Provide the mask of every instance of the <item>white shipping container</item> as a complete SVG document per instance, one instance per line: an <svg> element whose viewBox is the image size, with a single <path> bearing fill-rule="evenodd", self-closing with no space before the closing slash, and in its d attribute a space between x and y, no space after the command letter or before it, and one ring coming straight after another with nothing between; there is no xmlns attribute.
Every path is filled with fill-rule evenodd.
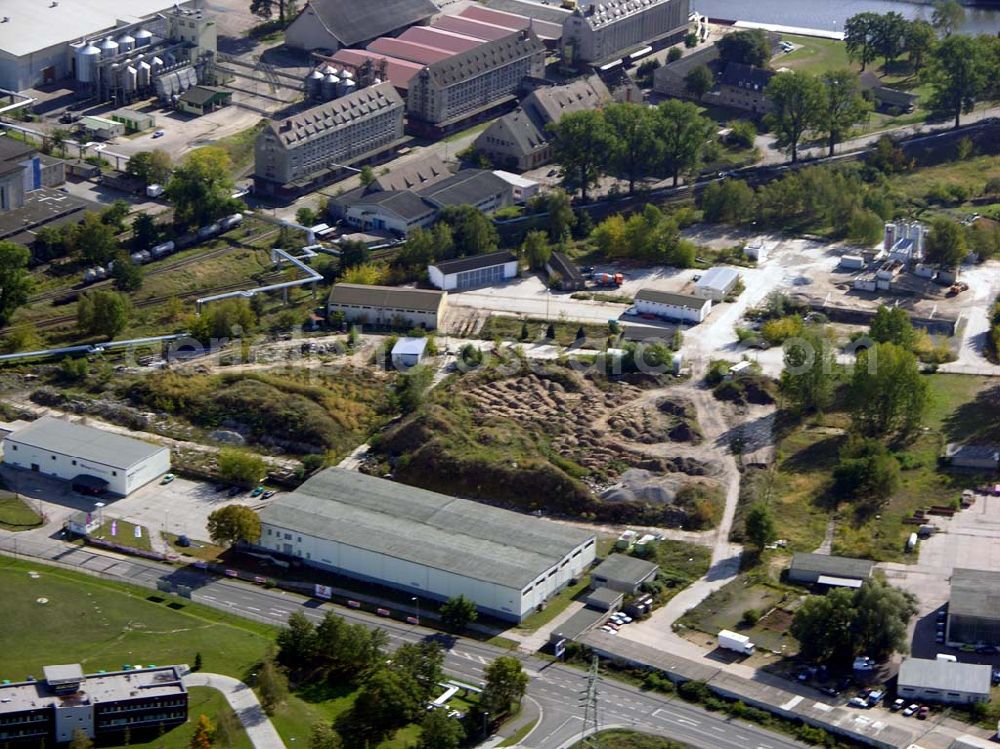
<svg viewBox="0 0 1000 749"><path fill-rule="evenodd" d="M754 652L755 646L748 637L728 630L721 630L718 635L718 639L719 647L728 649L742 654L749 655Z"/></svg>

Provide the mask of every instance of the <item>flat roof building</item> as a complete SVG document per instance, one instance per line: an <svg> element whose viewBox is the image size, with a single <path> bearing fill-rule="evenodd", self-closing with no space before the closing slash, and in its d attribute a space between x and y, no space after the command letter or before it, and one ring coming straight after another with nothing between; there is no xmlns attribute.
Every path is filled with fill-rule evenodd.
<svg viewBox="0 0 1000 749"><path fill-rule="evenodd" d="M426 22L438 11L431 0L379 0L375 2L350 2L342 0L310 0L287 28L285 34L286 43L290 46L308 50L319 49L337 50L343 47L360 46L381 36L394 35L412 25Z"/></svg>
<svg viewBox="0 0 1000 749"><path fill-rule="evenodd" d="M740 279L739 273L734 268L720 267L714 267L703 273L696 283L694 292L696 296L718 302L724 301L727 296L735 289Z"/></svg>
<svg viewBox="0 0 1000 749"><path fill-rule="evenodd" d="M341 312L347 322L402 329L421 328L431 330L439 327L444 323L447 307L447 293L440 291L342 283L336 283L331 289L328 299L328 315Z"/></svg>
<svg viewBox="0 0 1000 749"><path fill-rule="evenodd" d="M870 578L875 564L868 560L801 552L794 554L788 572L787 578L789 582L808 585L818 584L822 585L848 587L860 587L863 581Z"/></svg>
<svg viewBox="0 0 1000 749"><path fill-rule="evenodd" d="M5 4L3 10L4 22L0 24L0 88L16 91L63 80L72 76L75 68L74 44L86 39L98 40L112 33L116 39L123 32L123 27L149 21L151 26L158 24L158 14L165 14L177 5L184 9L199 5L193 0L176 3L172 0L132 0L124 5L117 0L78 0L70 4L54 2L18 2Z"/></svg>
<svg viewBox="0 0 1000 749"><path fill-rule="evenodd" d="M175 666L142 668L85 675L79 664L45 666L43 680L0 684L0 745L37 747L72 741L75 730L82 730L90 738L118 745L127 730L133 740L159 733L187 722L188 696L179 668Z"/></svg>
<svg viewBox="0 0 1000 749"><path fill-rule="evenodd" d="M1000 645L1000 572L962 568L955 568L952 573L946 630L946 642L951 645L976 644Z"/></svg>
<svg viewBox="0 0 1000 749"><path fill-rule="evenodd" d="M293 492L283 494L260 513L262 528L260 547L302 560L305 564L443 601L461 594L475 602L480 611L517 623L588 568L595 554L595 537L592 533L463 499L459 499L352 471L334 468L318 473Z"/></svg>
<svg viewBox="0 0 1000 749"><path fill-rule="evenodd" d="M905 699L950 704L965 704L990 701L992 671L990 665L983 665L942 660L908 658L902 662L899 669L897 691L900 697Z"/></svg>
<svg viewBox="0 0 1000 749"><path fill-rule="evenodd" d="M81 477L95 478L106 484L107 491L124 497L170 470L170 449L114 433L48 416L43 416L29 425L6 436L3 442L4 463L16 467L74 482Z"/></svg>
<svg viewBox="0 0 1000 749"><path fill-rule="evenodd" d="M712 303L710 299L703 299L692 295L645 288L639 291L635 297L635 305L638 312L642 314L652 314L667 320L686 322L696 324L704 321L711 309Z"/></svg>
<svg viewBox="0 0 1000 749"><path fill-rule="evenodd" d="M471 206L488 215L513 204L513 190L510 184L490 171L479 169L463 169L456 173L445 177L417 190L421 197L439 209L448 207Z"/></svg>
<svg viewBox="0 0 1000 749"><path fill-rule="evenodd" d="M604 587L625 593L632 594L636 593L642 584L654 579L659 570L659 566L655 563L624 554L611 554L592 571L591 578L594 587Z"/></svg>
<svg viewBox="0 0 1000 749"><path fill-rule="evenodd" d="M518 272L518 260L510 251L500 251L487 254L437 262L428 267L428 272L431 283L437 288L450 291L457 290L459 291L502 283L517 276Z"/></svg>
<svg viewBox="0 0 1000 749"><path fill-rule="evenodd" d="M309 190L330 179L345 166L371 159L399 144L403 138L404 102L390 83L380 83L324 103L288 118L270 122L256 138L254 178L258 190L269 194L300 193Z"/></svg>
<svg viewBox="0 0 1000 749"><path fill-rule="evenodd" d="M428 341L427 337L402 337L395 343L390 353L392 364L398 370L406 370L421 363L427 350Z"/></svg>

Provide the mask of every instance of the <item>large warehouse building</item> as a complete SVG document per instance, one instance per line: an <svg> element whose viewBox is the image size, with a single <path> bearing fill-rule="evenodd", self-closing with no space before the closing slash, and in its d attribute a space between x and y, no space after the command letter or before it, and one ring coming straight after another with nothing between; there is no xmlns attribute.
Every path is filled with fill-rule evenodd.
<svg viewBox="0 0 1000 749"><path fill-rule="evenodd" d="M124 497L170 470L171 456L168 448L94 428L46 416L6 436L3 442L3 460L9 465L73 482L74 488L93 493L108 492Z"/></svg>
<svg viewBox="0 0 1000 749"><path fill-rule="evenodd" d="M285 37L289 46L310 50L322 48L332 50L361 45L382 35L393 35L413 24L425 23L436 13L436 6L429 0L378 0L374 2L362 2L355 0L311 0L286 30Z"/></svg>
<svg viewBox="0 0 1000 749"><path fill-rule="evenodd" d="M333 468L322 471L293 492L283 495L260 513L262 532L259 546L356 579L370 581L442 601L461 594L474 601L482 612L507 620L519 622L587 569L595 558L595 537L592 533L463 499L459 499L351 471Z"/></svg>
<svg viewBox="0 0 1000 749"><path fill-rule="evenodd" d="M946 634L946 642L952 646L984 644L991 645L1000 645L1000 573L991 571L957 568L952 572Z"/></svg>
<svg viewBox="0 0 1000 749"><path fill-rule="evenodd" d="M167 14L176 7L183 9L199 7L198 0L175 2L171 0L132 0L124 5L116 0L73 0L73 2L9 2L3 4L0 28L0 88L16 91L77 76L78 64L82 58L77 51L89 46L100 59L116 56L126 35L130 45L140 46L159 32L165 33L166 25L158 14ZM94 65L93 59L84 54L87 67ZM100 47L81 44L89 39L96 45L110 44ZM149 36L136 35L137 31L151 32Z"/></svg>

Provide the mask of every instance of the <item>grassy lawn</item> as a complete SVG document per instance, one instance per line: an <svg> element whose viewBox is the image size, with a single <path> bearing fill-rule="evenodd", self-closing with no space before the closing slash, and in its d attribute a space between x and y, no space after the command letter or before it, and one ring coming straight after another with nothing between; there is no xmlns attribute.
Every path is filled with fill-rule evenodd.
<svg viewBox="0 0 1000 749"><path fill-rule="evenodd" d="M571 602L586 592L591 578L587 575L578 580L575 585L568 586L561 591L546 604L542 611L534 613L523 620L518 626L518 630L533 631L547 624L566 609Z"/></svg>
<svg viewBox="0 0 1000 749"><path fill-rule="evenodd" d="M219 724L221 714L227 714L236 728L232 741L226 745L217 741L214 745L220 749L252 749L252 745L234 712L229 706L221 692L207 687L194 687L189 690L189 719L187 723L172 730L162 736L139 742L133 740L127 745L136 749L188 749L200 715L206 715L216 728Z"/></svg>
<svg viewBox="0 0 1000 749"><path fill-rule="evenodd" d="M182 547L177 544L177 534L165 532L161 532L161 536L164 538L174 551L183 556L206 561L214 561L218 559L227 548L215 545L210 542L190 539L191 545L187 547Z"/></svg>
<svg viewBox="0 0 1000 749"><path fill-rule="evenodd" d="M660 577L687 585L705 575L709 569L711 558L711 551L708 547L681 541L665 540L655 543L655 561L660 565Z"/></svg>
<svg viewBox="0 0 1000 749"><path fill-rule="evenodd" d="M40 672L42 666L52 663L81 663L85 671L114 670L127 663L193 663L196 652L203 655L204 670L242 677L257 661L272 638L274 629L231 617L186 600L158 596L150 591L101 580L64 570L10 559L0 559L0 587L5 593L5 615L0 621L0 642L18 643L18 648L5 650L1 677L15 679ZM37 602L40 597L48 600L43 605Z"/></svg>
<svg viewBox="0 0 1000 749"><path fill-rule="evenodd" d="M483 122L464 130L453 133L441 139L445 142L454 142L466 136L469 136L477 134L483 131L492 124L492 120Z"/></svg>
<svg viewBox="0 0 1000 749"><path fill-rule="evenodd" d="M925 422L926 428L912 442L896 452L902 468L900 488L875 515L858 515L850 502L837 505L830 495L831 476L850 421L845 413L833 413L809 419L779 442L775 471L755 473L753 496L767 497L777 523L779 537L787 540L790 551L813 551L821 544L829 518L835 517L832 553L853 557L865 557L880 561L905 561L904 543L912 528L902 522L916 510L955 502L962 490L982 481L979 475L938 471L936 462L945 443L973 438L987 440L998 438L998 395L993 387L984 393L990 378L939 374L927 375L933 398Z"/></svg>
<svg viewBox="0 0 1000 749"><path fill-rule="evenodd" d="M788 54L779 55L772 59L771 65L774 69L787 68L813 74L820 74L830 71L845 68L859 69L848 60L845 44L841 41L828 39L785 34L780 39L800 46Z"/></svg>
<svg viewBox="0 0 1000 749"><path fill-rule="evenodd" d="M16 494L0 491L0 528L11 531L21 531L42 525L42 518L29 504Z"/></svg>
<svg viewBox="0 0 1000 749"><path fill-rule="evenodd" d="M749 636L757 646L777 652L791 653L797 651L797 643L787 632L791 619L791 611L798 605L801 595L799 590L781 584L767 575L766 568L759 568L751 572L742 574L711 595L695 608L685 614L680 621L684 626L713 636L723 629L738 631ZM752 609L761 617L753 626L743 624L743 614ZM773 569L778 570L782 565L778 564Z"/></svg>
<svg viewBox="0 0 1000 749"><path fill-rule="evenodd" d="M127 547L150 551L152 547L148 529L142 526L135 525L127 521L115 519L106 519L102 526L92 533L91 537L101 539ZM141 536L136 537L136 531L138 526Z"/></svg>
<svg viewBox="0 0 1000 749"><path fill-rule="evenodd" d="M610 747L617 749L685 749L686 745L662 737L621 729L603 731L597 734L601 746ZM572 747L572 749L586 749L591 745L580 742Z"/></svg>
<svg viewBox="0 0 1000 749"><path fill-rule="evenodd" d="M510 736L497 745L500 747L517 747L523 739L532 731L537 723L537 720L527 723Z"/></svg>
<svg viewBox="0 0 1000 749"><path fill-rule="evenodd" d="M226 151L232 162L232 174L236 177L242 176L243 172L252 165L254 156L254 144L257 136L266 125L266 121L262 120L257 124L238 133L221 139L211 144Z"/></svg>
<svg viewBox="0 0 1000 749"><path fill-rule="evenodd" d="M966 188L972 193L980 193L990 178L1000 176L1000 156L979 156L962 161L954 161L934 166L925 167L891 177L892 187L898 190L909 199L924 198L933 187L940 186L949 187L959 185Z"/></svg>

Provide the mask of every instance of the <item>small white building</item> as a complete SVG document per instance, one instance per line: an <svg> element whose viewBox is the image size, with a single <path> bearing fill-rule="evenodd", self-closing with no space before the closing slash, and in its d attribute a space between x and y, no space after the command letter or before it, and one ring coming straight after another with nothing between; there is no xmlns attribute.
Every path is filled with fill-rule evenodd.
<svg viewBox="0 0 1000 749"><path fill-rule="evenodd" d="M691 295L650 289L642 289L635 295L635 308L641 314L652 314L665 319L693 323L699 323L705 320L711 310L712 300Z"/></svg>
<svg viewBox="0 0 1000 749"><path fill-rule="evenodd" d="M125 497L170 470L171 458L168 448L106 431L45 416L7 436L3 443L4 462L12 466L73 482L74 488L89 493L99 493L105 491Z"/></svg>
<svg viewBox="0 0 1000 749"><path fill-rule="evenodd" d="M718 302L724 301L736 287L740 279L739 273L734 268L718 267L713 267L703 274L696 283L694 292L697 297Z"/></svg>
<svg viewBox="0 0 1000 749"><path fill-rule="evenodd" d="M489 254L462 258L435 263L427 268L430 281L436 288L448 291L459 291L499 284L516 277L518 273L518 260L511 251L500 251Z"/></svg>
<svg viewBox="0 0 1000 749"><path fill-rule="evenodd" d="M516 203L523 203L530 199L539 193L540 189L540 183L535 181L514 173L501 170L494 170L493 174L498 177L511 186L513 201Z"/></svg>
<svg viewBox="0 0 1000 749"><path fill-rule="evenodd" d="M124 135L126 127L123 123L106 118L95 116L85 116L79 122L88 135L104 140Z"/></svg>
<svg viewBox="0 0 1000 749"><path fill-rule="evenodd" d="M750 241L744 248L744 255L749 259L762 264L767 258L767 247L763 239L758 237Z"/></svg>
<svg viewBox="0 0 1000 749"><path fill-rule="evenodd" d="M914 658L910 658L902 662L899 670L897 691L900 697L910 700L952 704L965 704L981 702L989 702L991 693L991 667L986 665Z"/></svg>
<svg viewBox="0 0 1000 749"><path fill-rule="evenodd" d="M398 340L394 345L391 351L391 360L394 367L398 370L406 370L419 364L423 361L428 343L428 339L424 337L405 337Z"/></svg>

